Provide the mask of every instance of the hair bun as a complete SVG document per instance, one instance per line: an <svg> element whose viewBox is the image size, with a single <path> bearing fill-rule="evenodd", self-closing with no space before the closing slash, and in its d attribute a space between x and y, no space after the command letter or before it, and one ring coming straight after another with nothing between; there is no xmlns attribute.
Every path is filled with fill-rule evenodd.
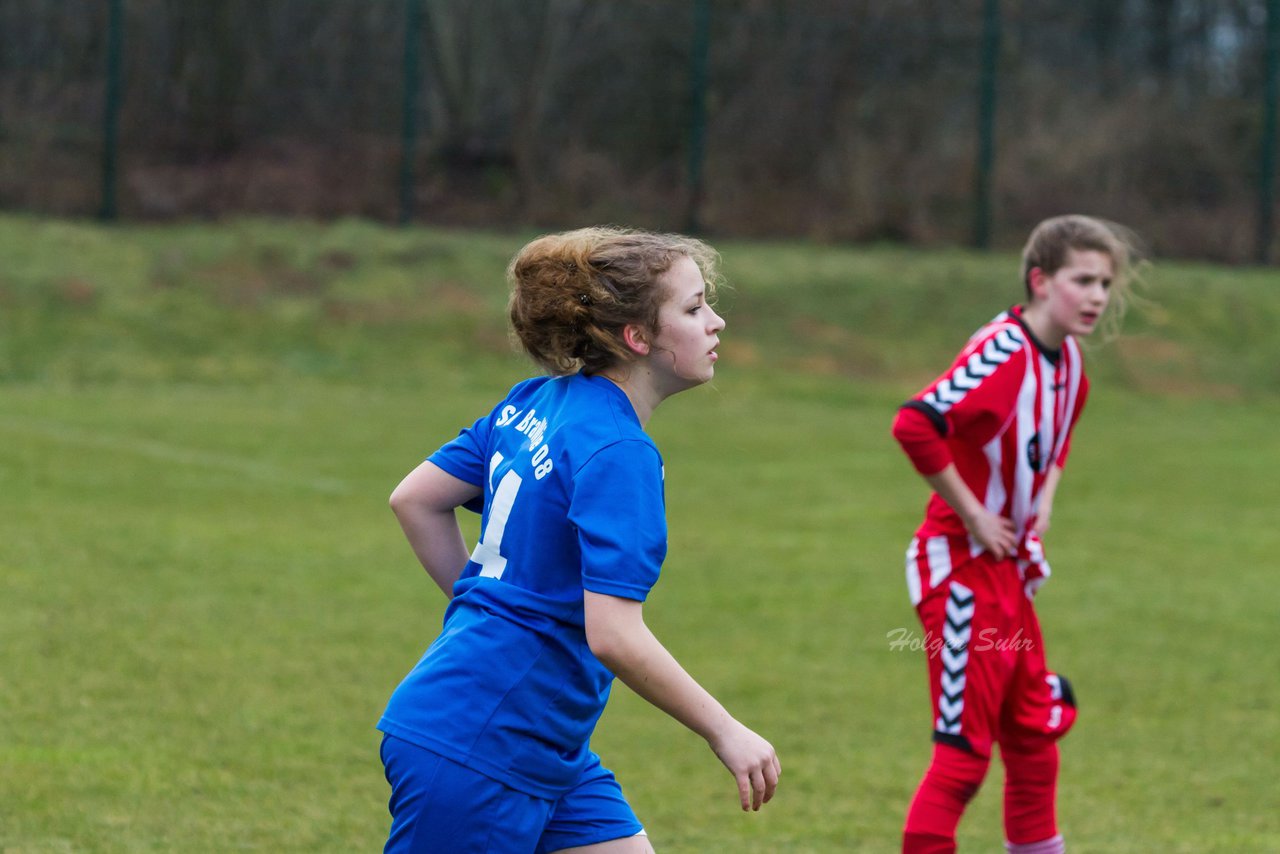
<svg viewBox="0 0 1280 854"><path fill-rule="evenodd" d="M667 295L659 280L679 258L689 257L698 265L707 284L707 299L713 299L717 254L703 242L682 236L608 227L593 227L540 237L530 242L512 259L507 272L511 290L509 309L512 331L530 357L550 373L560 375L576 372L596 373L635 357L622 343L622 329L633 324L657 333L659 308Z"/></svg>

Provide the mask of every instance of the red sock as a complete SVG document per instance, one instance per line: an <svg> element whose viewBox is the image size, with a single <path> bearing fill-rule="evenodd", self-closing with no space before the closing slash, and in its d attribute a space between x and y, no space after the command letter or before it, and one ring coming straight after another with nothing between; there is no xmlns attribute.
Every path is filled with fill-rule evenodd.
<svg viewBox="0 0 1280 854"><path fill-rule="evenodd" d="M955 831L966 805L978 791L987 770L989 760L962 749L943 744L935 744L931 763L915 795L906 819L903 848L904 854L949 854L955 850Z"/></svg>
<svg viewBox="0 0 1280 854"><path fill-rule="evenodd" d="M1050 839L1058 834L1055 811L1056 788L1059 766L1059 755L1057 743L1051 741L1038 744L1018 745L1013 749L1001 744L1001 754L1006 773L1004 796L1004 821L1007 841L1014 844L1032 843Z"/></svg>

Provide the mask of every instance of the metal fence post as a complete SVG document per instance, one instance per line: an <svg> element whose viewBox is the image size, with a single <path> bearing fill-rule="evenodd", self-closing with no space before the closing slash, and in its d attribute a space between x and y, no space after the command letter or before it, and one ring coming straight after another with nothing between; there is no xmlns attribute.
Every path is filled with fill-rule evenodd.
<svg viewBox="0 0 1280 854"><path fill-rule="evenodd" d="M984 0L982 50L979 92L978 147L975 176L974 221L973 242L976 248L985 249L990 246L991 222L991 190L994 155L994 124L996 108L996 83L1001 34L999 0Z"/></svg>
<svg viewBox="0 0 1280 854"><path fill-rule="evenodd" d="M697 233L700 229L700 210L703 192L703 171L706 118L706 99L710 29L710 0L696 0L694 7L694 27L691 66L690 101L691 113L689 130L688 173L688 193L685 228L690 233Z"/></svg>
<svg viewBox="0 0 1280 854"><path fill-rule="evenodd" d="M1277 100L1280 93L1280 0L1268 0L1267 7L1263 125L1260 154L1260 176L1257 245L1257 261L1265 265L1270 262L1273 234L1276 170L1277 126Z"/></svg>
<svg viewBox="0 0 1280 854"><path fill-rule="evenodd" d="M413 216L414 162L416 151L416 132L415 109L418 98L419 85L418 60L419 56L418 37L420 28L421 0L405 0L405 35L403 57L402 114L402 148L401 153L398 222L402 225L409 223Z"/></svg>
<svg viewBox="0 0 1280 854"><path fill-rule="evenodd" d="M101 176L101 204L98 217L106 222L117 218L117 197L118 118L121 98L121 64L123 20L123 0L110 0L108 7L107 36L107 61L103 121L103 134Z"/></svg>

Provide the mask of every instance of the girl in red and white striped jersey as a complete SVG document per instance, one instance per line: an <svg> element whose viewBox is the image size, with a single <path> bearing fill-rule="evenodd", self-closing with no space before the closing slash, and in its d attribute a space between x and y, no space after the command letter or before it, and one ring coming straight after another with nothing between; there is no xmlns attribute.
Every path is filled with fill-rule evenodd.
<svg viewBox="0 0 1280 854"><path fill-rule="evenodd" d="M1044 221L1033 231L1023 252L1022 274L1027 301L1000 314L971 337L949 369L899 409L892 431L915 467L933 489L924 520L907 549L908 591L928 640L934 748L932 761L907 812L903 852L954 852L956 825L986 773L993 744L999 744L1005 768L1004 816L1007 849L1022 854L1053 854L1064 849L1054 816L1058 755L1056 742L1075 722L1075 703L1068 681L1047 669L1032 596L1050 573L1040 539L1049 526L1054 497L1070 448L1071 432L1086 402L1089 387L1076 337L1091 334L1103 318L1119 321L1134 265L1134 241L1122 226L1074 214Z"/></svg>

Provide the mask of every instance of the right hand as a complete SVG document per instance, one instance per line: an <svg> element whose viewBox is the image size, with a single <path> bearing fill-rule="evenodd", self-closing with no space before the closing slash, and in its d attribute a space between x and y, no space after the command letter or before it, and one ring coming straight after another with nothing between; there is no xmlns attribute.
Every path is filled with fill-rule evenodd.
<svg viewBox="0 0 1280 854"><path fill-rule="evenodd" d="M773 797L781 772L780 762L772 745L753 731L732 719L725 732L710 740L709 745L737 782L742 810L757 811Z"/></svg>
<svg viewBox="0 0 1280 854"><path fill-rule="evenodd" d="M1013 523L1010 519L990 511L984 507L974 511L973 515L965 519L965 524L971 536L997 559L1002 559L1013 556L1017 549L1016 531Z"/></svg>

